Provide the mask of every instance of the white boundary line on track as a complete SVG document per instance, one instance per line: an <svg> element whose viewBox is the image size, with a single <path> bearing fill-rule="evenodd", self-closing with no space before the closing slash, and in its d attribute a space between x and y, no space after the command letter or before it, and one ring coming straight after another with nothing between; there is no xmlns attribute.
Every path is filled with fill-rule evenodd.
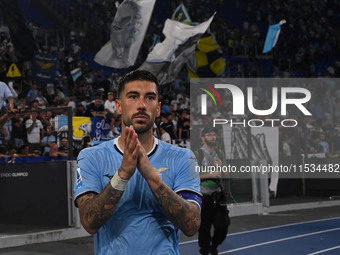
<svg viewBox="0 0 340 255"><path fill-rule="evenodd" d="M340 246L335 246L337 247L334 247L327 249L312 253L306 254L309 255L314 255L323 253L329 251L336 249L339 249L340 247Z"/></svg>
<svg viewBox="0 0 340 255"><path fill-rule="evenodd" d="M248 233L259 231L267 230L271 229L275 229L277 228L291 226L304 224L311 223L320 222L329 220L333 220L340 219L340 217L332 217L334 218L329 218L318 220L307 221L295 223L293 223L281 225L270 227L257 229L246 231L239 232L231 234L226 235L229 236L231 236ZM181 245L193 243L199 241L196 239L194 240L186 241L178 243Z"/></svg>
<svg viewBox="0 0 340 255"><path fill-rule="evenodd" d="M256 244L239 248L227 251L221 252L218 254L223 254L230 253L241 250L252 248L256 247L270 244L280 242L289 240L298 238L310 236L319 234L324 233L340 230L340 226L339 228L335 228L321 231L313 232L311 233L294 236L289 237L275 240L261 243Z"/></svg>

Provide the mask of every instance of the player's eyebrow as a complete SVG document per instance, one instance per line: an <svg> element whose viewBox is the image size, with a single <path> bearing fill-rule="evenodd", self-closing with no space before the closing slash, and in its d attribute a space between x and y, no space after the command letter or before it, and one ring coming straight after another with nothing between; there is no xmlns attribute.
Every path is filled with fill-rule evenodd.
<svg viewBox="0 0 340 255"><path fill-rule="evenodd" d="M129 91L129 93L128 91L126 95L133 94L139 94L137 95L141 94L137 91Z"/></svg>
<svg viewBox="0 0 340 255"><path fill-rule="evenodd" d="M131 94L136 95L140 95L140 92L136 91L130 91L128 92L127 92L126 96L130 95ZM157 94L154 92L148 92L144 94L147 96L153 96L157 97Z"/></svg>

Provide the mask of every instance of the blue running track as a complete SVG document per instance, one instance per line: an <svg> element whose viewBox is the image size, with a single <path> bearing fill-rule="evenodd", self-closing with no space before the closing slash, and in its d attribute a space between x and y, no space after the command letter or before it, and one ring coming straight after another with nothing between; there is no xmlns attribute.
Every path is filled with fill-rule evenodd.
<svg viewBox="0 0 340 255"><path fill-rule="evenodd" d="M229 234L224 242L218 248L219 254L248 255L315 255L319 254L328 255L340 255L340 217L335 218L313 221L285 225L242 232ZM197 240L191 241L180 243L180 255L194 255L199 254L199 250Z"/></svg>

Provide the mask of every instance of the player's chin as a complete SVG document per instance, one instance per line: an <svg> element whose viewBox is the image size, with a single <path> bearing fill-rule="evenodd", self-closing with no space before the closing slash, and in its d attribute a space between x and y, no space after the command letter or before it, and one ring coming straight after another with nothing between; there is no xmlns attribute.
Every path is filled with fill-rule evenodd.
<svg viewBox="0 0 340 255"><path fill-rule="evenodd" d="M139 133L143 133L149 130L150 128L150 127L149 123L143 122L136 122L138 123L134 123L133 126L137 134Z"/></svg>

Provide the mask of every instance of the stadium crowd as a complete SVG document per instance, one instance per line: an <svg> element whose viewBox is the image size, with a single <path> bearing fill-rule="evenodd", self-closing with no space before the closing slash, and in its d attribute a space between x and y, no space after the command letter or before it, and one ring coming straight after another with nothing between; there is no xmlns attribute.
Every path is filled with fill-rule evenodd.
<svg viewBox="0 0 340 255"><path fill-rule="evenodd" d="M34 78L29 64L25 66L21 79L13 79L5 80L13 92L17 110L0 131L0 157L11 157L11 161L15 161L15 156L26 157L46 156L57 157L67 157L66 140L57 140L55 126L56 116L61 113L58 107L71 106L75 116L111 118L110 136L119 135L120 117L115 111L114 100L117 96L117 86L120 76L128 70L114 70L109 74L100 69L89 68L88 63L79 54L82 49L98 49L109 40L110 26L116 11L115 1L71 1L73 7L69 10L74 14L63 14L73 20L72 24L76 24L64 48L46 47L37 43L38 50L47 52L54 49L58 51L59 67L53 84L38 83ZM233 55L241 55L249 60L248 64L243 66L241 62L226 62L228 71L235 68L235 72L225 71L223 77L262 77L268 67L259 64L255 46L264 40L265 32L260 30L261 24L274 24L283 19L287 19L287 23L283 29L281 39L272 54L273 61L270 77L301 77L312 78L316 77L335 78L340 76L339 41L338 16L340 5L335 1L306 1L301 9L298 1L287 1L284 5L270 4L265 0L259 1L236 1L232 3L240 12L244 4L249 18L240 28L218 14L211 26L226 60ZM313 113L311 117L301 118L292 111L287 118L299 118L299 127L292 129L280 129L280 154L287 156L299 154L323 154L334 157L340 155L340 87L331 83L312 88L311 93L319 96L312 100L308 106ZM162 109L161 116L156 120L155 135L166 142L190 140L190 119L197 125L212 122L211 117L227 119L231 117L232 106L226 109L211 108L212 116L199 117L198 110L190 106L190 89L185 67L172 83L162 87L161 95ZM0 69L3 78L7 71L7 62L16 62L22 55L21 49L16 49L11 42L10 24L6 24L3 10L1 14L0 51ZM207 5L213 11L226 4L222 1L184 1L193 21L200 22L207 19L211 13L206 10ZM162 25L153 15L135 67L144 61L152 43L154 34L161 36ZM270 96L262 87L258 87L259 96L255 102L255 109L268 109L270 105ZM70 75L70 70L80 66L83 75L74 82ZM168 1L169 10L174 11L181 1ZM26 20L27 27L34 31L39 30L39 25L32 26L31 21ZM47 1L59 7L58 1ZM55 8L59 13L64 11L60 8ZM77 10L80 4L83 11Z"/></svg>

